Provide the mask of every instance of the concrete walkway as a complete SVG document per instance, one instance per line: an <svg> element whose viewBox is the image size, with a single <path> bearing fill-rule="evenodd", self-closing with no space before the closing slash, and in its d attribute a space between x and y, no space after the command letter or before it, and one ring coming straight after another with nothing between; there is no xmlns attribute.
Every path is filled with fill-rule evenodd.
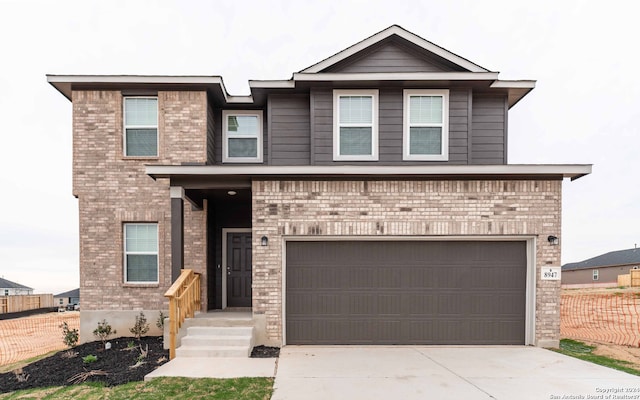
<svg viewBox="0 0 640 400"><path fill-rule="evenodd" d="M176 358L161 366L152 372L145 376L145 381L158 377L168 376L173 377L212 378L264 377L274 377L276 372L277 358L204 358L186 357L184 358Z"/></svg>
<svg viewBox="0 0 640 400"><path fill-rule="evenodd" d="M532 347L490 347L344 346L327 347L309 346L286 346L281 351L272 400L315 399L457 399L503 399L507 400L518 399L606 398L640 398L640 377L631 375L569 357L544 349ZM627 394L632 397L617 397L613 394L620 396Z"/></svg>

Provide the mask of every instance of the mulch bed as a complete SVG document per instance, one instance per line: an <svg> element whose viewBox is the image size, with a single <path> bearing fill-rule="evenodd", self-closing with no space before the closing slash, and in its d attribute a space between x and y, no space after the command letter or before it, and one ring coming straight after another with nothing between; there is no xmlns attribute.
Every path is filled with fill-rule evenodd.
<svg viewBox="0 0 640 400"><path fill-rule="evenodd" d="M110 350L105 350L101 341L86 343L75 347L71 351L78 354L70 358L65 350L23 367L20 374L24 381L19 381L16 371L0 374L0 393L31 388L53 386L67 386L79 382L83 374L93 371L96 375L86 377L86 382L102 382L107 386L113 386L135 381L142 381L146 375L168 361L168 350L163 350L162 337L142 337L139 343L135 338L120 338L109 340L112 346ZM146 351L148 345L148 353L143 363L135 367L141 353L140 346ZM89 355L97 356L97 361L90 363L84 363L82 358ZM127 346L132 342L136 345L132 349Z"/></svg>
<svg viewBox="0 0 640 400"><path fill-rule="evenodd" d="M280 348L276 347L272 347L260 345L261 346L256 346L252 349L251 358L275 358L279 357Z"/></svg>
<svg viewBox="0 0 640 400"><path fill-rule="evenodd" d="M103 343L99 341L82 344L70 350L78 355L68 357L68 351L62 351L53 355L30 364L17 371L0 374L0 393L32 388L54 386L67 386L82 382L83 374L87 375L84 382L101 382L108 386L113 386L136 381L142 381L146 375L169 360L168 350L163 349L162 337L142 337L139 343L135 338L118 338L109 341L112 345L110 350L104 350ZM251 358L270 358L279 357L279 347L257 346L252 349ZM142 364L135 367L140 355L140 344L144 350L148 349L147 356ZM97 357L97 361L90 363L83 363L83 356L93 355ZM128 347L132 341L135 347ZM19 377L23 377L23 381L19 381Z"/></svg>

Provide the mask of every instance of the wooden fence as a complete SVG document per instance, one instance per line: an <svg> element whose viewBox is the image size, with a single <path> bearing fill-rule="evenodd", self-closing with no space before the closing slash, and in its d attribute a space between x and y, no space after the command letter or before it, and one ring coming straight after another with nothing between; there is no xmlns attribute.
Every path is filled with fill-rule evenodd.
<svg viewBox="0 0 640 400"><path fill-rule="evenodd" d="M618 286L623 286L640 287L640 269L632 269L629 274L619 275L617 281Z"/></svg>
<svg viewBox="0 0 640 400"><path fill-rule="evenodd" d="M37 309L54 307L53 294L38 294L34 295L22 295L0 296L0 314L19 312Z"/></svg>

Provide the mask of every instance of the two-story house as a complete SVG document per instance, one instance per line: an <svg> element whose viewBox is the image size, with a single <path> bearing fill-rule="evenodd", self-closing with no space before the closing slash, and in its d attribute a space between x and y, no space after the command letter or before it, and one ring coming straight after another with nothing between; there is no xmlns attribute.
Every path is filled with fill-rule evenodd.
<svg viewBox="0 0 640 400"><path fill-rule="evenodd" d="M497 74L397 26L392 26L295 74L288 80L250 81L251 96L228 95L220 76L48 76L48 81L73 103L73 194L78 198L80 218L81 339L88 341L97 321L105 318L123 334L141 309L148 317L168 308L164 294L185 267L199 273L202 297L201 311L250 308L256 325L256 344L526 344L557 347L559 340L560 280L543 280L542 267L560 266L561 192L563 178L576 179L591 172L591 165L508 165L508 111L536 86L534 80L500 80Z"/></svg>

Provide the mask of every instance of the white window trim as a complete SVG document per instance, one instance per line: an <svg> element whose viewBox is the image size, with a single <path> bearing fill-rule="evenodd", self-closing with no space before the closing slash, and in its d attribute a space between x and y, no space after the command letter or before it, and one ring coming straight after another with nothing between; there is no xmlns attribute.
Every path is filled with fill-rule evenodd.
<svg viewBox="0 0 640 400"><path fill-rule="evenodd" d="M593 281L598 281L599 279L599 271L598 269L594 269L593 271L592 269L592 275Z"/></svg>
<svg viewBox="0 0 640 400"><path fill-rule="evenodd" d="M378 104L379 90L333 90L333 161L378 161L379 156L378 131ZM372 96L372 151L370 155L340 155L340 141L339 104L339 98L342 96ZM365 126L361 124L351 126Z"/></svg>
<svg viewBox="0 0 640 400"><path fill-rule="evenodd" d="M140 285L159 284L159 267L160 261L159 246L160 248L159 239L159 228L157 222L132 222L128 223L124 223L122 227L122 231L123 257L123 265L124 269L123 273L124 279L124 283L128 285ZM152 225L156 226L156 232L158 237L156 239L156 252L128 252L126 246L126 227L129 225ZM146 255L157 255L157 263L156 267L157 271L156 277L157 277L155 281L129 281L127 274L127 254Z"/></svg>
<svg viewBox="0 0 640 400"><path fill-rule="evenodd" d="M133 158L155 158L159 157L159 145L160 147L158 120L159 116L158 97L156 96L124 96L122 102L122 108L123 112L122 116L123 128L123 151L124 157ZM156 113L156 121L155 125L128 125L126 121L126 99L130 98L147 99L155 99L157 108ZM156 151L155 155L138 156L134 155L127 155L127 129L156 129Z"/></svg>
<svg viewBox="0 0 640 400"><path fill-rule="evenodd" d="M403 160L412 161L448 161L449 157L449 90L443 89L405 89L403 93ZM422 124L419 126L442 127L442 143L441 154L433 155L420 155L410 154L410 103L409 101L411 96L443 96L443 124Z"/></svg>
<svg viewBox="0 0 640 400"><path fill-rule="evenodd" d="M223 163L259 163L263 162L263 110L222 110L222 117L223 143L222 145L223 153ZM227 133L228 125L228 116L233 116L236 115L242 115L257 116L258 120L257 151L257 157L229 157L228 152L228 137ZM254 135L234 135L233 138L254 138Z"/></svg>

